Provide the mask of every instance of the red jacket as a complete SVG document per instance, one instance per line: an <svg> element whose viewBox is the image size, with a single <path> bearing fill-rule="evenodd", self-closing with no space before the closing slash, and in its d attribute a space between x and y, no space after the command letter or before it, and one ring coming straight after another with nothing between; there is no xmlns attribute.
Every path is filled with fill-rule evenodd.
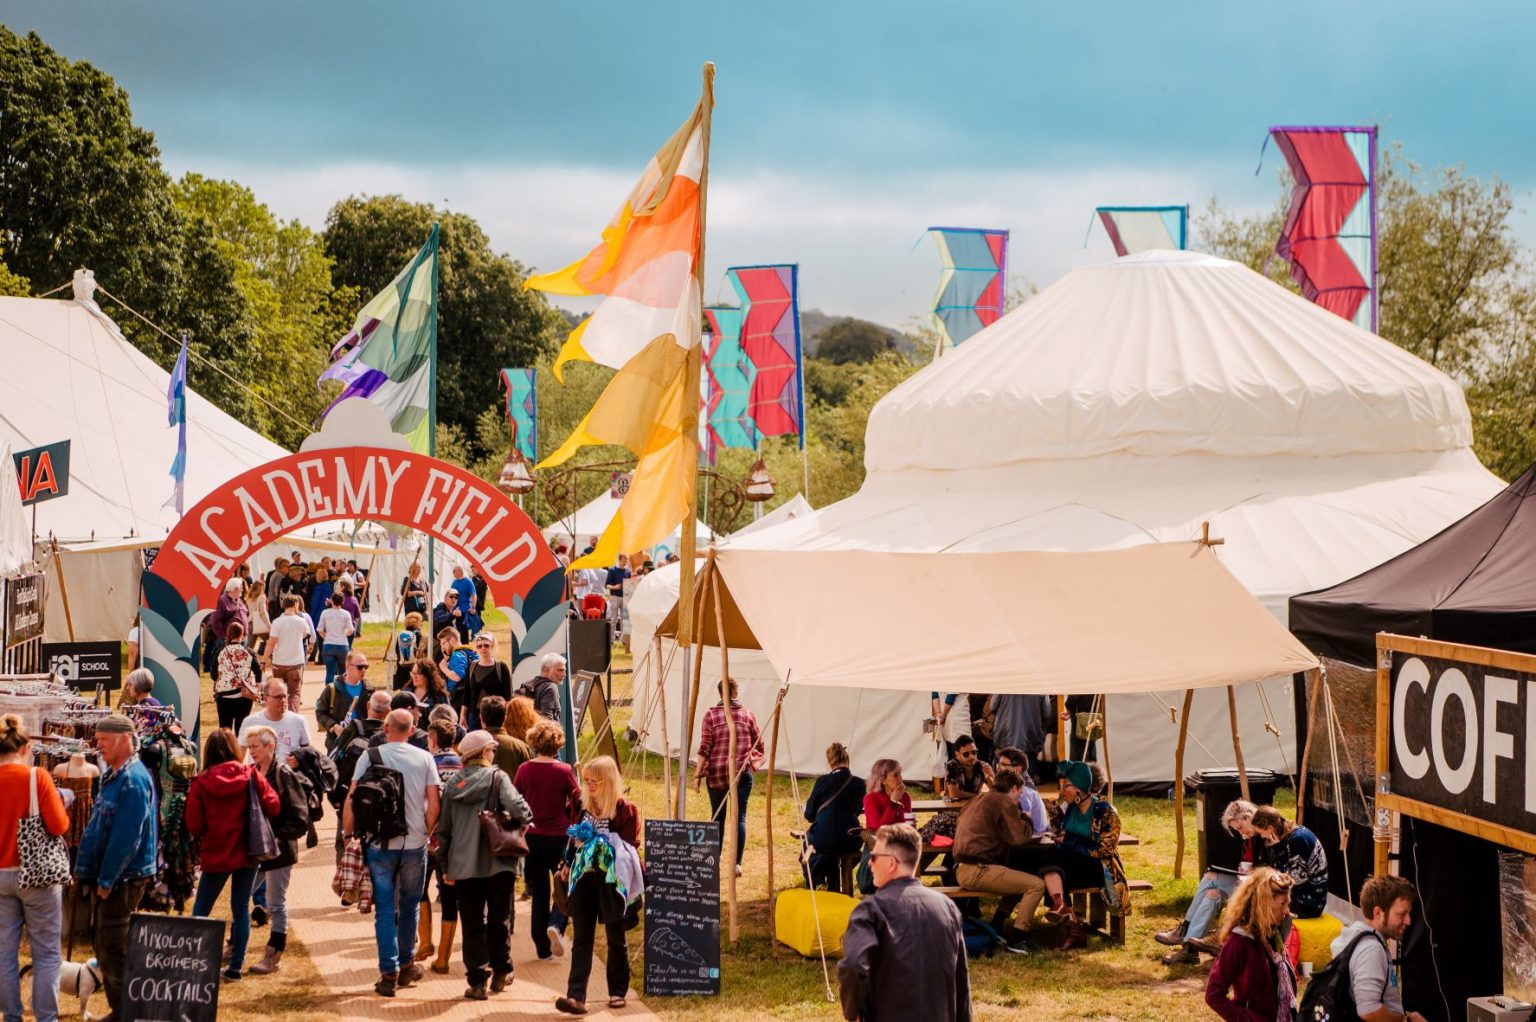
<svg viewBox="0 0 1536 1022"><path fill-rule="evenodd" d="M255 865L248 855L246 833L249 777L255 776L263 811L267 817L275 817L280 811L280 798L265 778L254 767L236 762L226 762L204 771L192 780L187 799L185 817L189 833L202 840L201 867L204 872L230 872Z"/></svg>
<svg viewBox="0 0 1536 1022"><path fill-rule="evenodd" d="M1277 967L1270 954L1257 940L1243 932L1234 930L1223 944L1209 975L1205 997L1207 1005L1226 1022L1272 1022L1278 1017L1279 1003Z"/></svg>

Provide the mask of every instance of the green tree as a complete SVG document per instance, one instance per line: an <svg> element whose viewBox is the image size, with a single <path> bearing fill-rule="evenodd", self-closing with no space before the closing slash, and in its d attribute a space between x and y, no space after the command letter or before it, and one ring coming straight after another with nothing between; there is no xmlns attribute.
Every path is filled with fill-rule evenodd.
<svg viewBox="0 0 1536 1022"><path fill-rule="evenodd" d="M359 299L365 302L389 283L426 239L434 219L441 224L437 420L461 430L470 462L490 456L494 438L481 438L476 431L480 414L498 402L500 368L533 364L539 356L552 350L563 333L561 316L538 294L521 289L527 273L518 262L492 251L487 237L473 218L393 196L345 198L330 210L323 237L326 250L334 262L333 278L338 286L354 288Z"/></svg>
<svg viewBox="0 0 1536 1022"><path fill-rule="evenodd" d="M891 332L870 322L849 317L840 319L830 325L822 334L816 353L818 358L837 364L855 362L866 363L872 361L881 354L895 349L895 337Z"/></svg>
<svg viewBox="0 0 1536 1022"><path fill-rule="evenodd" d="M298 447L328 400L314 383L327 364L329 349L349 327L357 293L352 289L336 289L332 282L332 263L318 235L297 221L281 221L244 186L188 173L174 186L175 201L190 229L207 231L220 258L232 268L233 285L243 306L239 318L243 332L249 332L250 346L240 361L248 367L245 382L252 392L249 424L290 449Z"/></svg>
<svg viewBox="0 0 1536 1022"><path fill-rule="evenodd" d="M24 277L10 271L3 260L3 246L0 246L0 296L27 296L30 292L30 282Z"/></svg>

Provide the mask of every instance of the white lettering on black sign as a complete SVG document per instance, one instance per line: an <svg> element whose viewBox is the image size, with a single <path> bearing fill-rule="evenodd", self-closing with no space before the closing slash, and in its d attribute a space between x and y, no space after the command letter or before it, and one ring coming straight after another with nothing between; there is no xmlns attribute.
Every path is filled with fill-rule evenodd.
<svg viewBox="0 0 1536 1022"><path fill-rule="evenodd" d="M1400 654L1394 658L1391 674L1391 743L1387 770L1391 793L1523 831L1536 834L1536 675L1459 661Z"/></svg>

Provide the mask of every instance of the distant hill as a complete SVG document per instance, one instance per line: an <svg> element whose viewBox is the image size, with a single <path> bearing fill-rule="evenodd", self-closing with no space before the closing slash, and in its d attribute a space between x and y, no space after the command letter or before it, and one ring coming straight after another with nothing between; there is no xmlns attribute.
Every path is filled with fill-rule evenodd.
<svg viewBox="0 0 1536 1022"><path fill-rule="evenodd" d="M802 344L807 354L813 356L817 355L822 337L828 328L839 321L847 320L879 330L893 340L896 348L910 355L915 351L917 345L914 339L901 331L855 317L835 316L815 309L801 311L801 322Z"/></svg>

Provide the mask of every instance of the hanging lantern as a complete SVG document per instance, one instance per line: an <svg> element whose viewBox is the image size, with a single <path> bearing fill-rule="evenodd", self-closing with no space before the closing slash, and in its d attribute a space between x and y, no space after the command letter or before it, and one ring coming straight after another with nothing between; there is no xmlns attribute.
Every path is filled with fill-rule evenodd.
<svg viewBox="0 0 1536 1022"><path fill-rule="evenodd" d="M771 500L775 493L775 482L769 473L763 460L759 458L749 470L743 487L746 500L756 503Z"/></svg>
<svg viewBox="0 0 1536 1022"><path fill-rule="evenodd" d="M499 489L510 496L520 496L528 493L534 489L535 484L528 461L514 446L498 474L497 483Z"/></svg>

